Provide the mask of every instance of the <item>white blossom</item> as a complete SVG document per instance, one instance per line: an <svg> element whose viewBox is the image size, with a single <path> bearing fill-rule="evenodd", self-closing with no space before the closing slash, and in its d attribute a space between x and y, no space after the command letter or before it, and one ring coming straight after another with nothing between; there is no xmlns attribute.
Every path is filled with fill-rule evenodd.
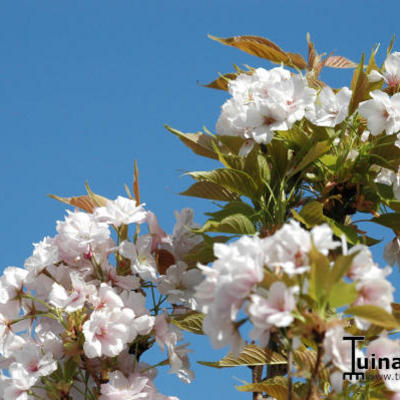
<svg viewBox="0 0 400 400"><path fill-rule="evenodd" d="M87 284L77 272L71 272L70 278L71 280L71 288L68 292L64 287L57 283L53 283L52 288L49 295L49 302L55 306L59 308L63 308L67 312L73 312L83 307L89 295L92 295L96 290L94 286Z"/></svg>
<svg viewBox="0 0 400 400"><path fill-rule="evenodd" d="M89 320L84 323L83 327L83 331L85 338L85 342L83 348L85 353L88 358L99 357L103 355L110 357L116 356L125 348L126 344L134 340L137 334L132 325L135 316L132 310L127 307L122 309L115 309L111 310L103 309L92 313Z"/></svg>
<svg viewBox="0 0 400 400"><path fill-rule="evenodd" d="M154 282L157 280L157 267L156 262L151 252L152 240L151 235L143 235L137 239L136 244L130 242L126 240L121 243L119 247L119 253L124 257L131 261L131 268L132 272L137 274L144 280L148 280Z"/></svg>
<svg viewBox="0 0 400 400"><path fill-rule="evenodd" d="M195 309L197 304L194 298L195 286L199 285L202 280L202 274L200 270L196 268L190 269L188 270L187 264L179 260L176 265L172 265L167 269L166 274L161 276L158 280L158 288L160 293L168 295L168 301L172 304L177 304L182 303L190 308Z"/></svg>
<svg viewBox="0 0 400 400"><path fill-rule="evenodd" d="M385 131L387 135L390 135L396 133L400 130L400 94L396 94L391 97L386 93L378 90L375 90L370 93L372 99L361 102L358 109L360 115L367 119L367 125L369 130L372 135L377 135Z"/></svg>
<svg viewBox="0 0 400 400"><path fill-rule="evenodd" d="M305 116L316 125L320 126L333 127L344 121L344 120L348 115L348 109L352 93L350 89L344 87L335 94L331 88L326 85L319 94L317 104L316 102L315 108L311 108L309 112Z"/></svg>
<svg viewBox="0 0 400 400"><path fill-rule="evenodd" d="M96 208L94 213L94 217L99 221L108 223L118 227L123 224L128 225L134 223L143 223L146 219L146 212L144 208L144 204L137 206L136 201L120 196L119 195L115 201L108 200L105 206Z"/></svg>
<svg viewBox="0 0 400 400"><path fill-rule="evenodd" d="M86 256L90 256L92 252L99 248L103 250L103 246L109 249L113 247L111 243L110 232L107 224L96 220L92 214L78 211L74 212L67 211L68 214L64 221L57 221L57 230L58 234L55 238L55 242L58 247L60 258L68 263L73 264Z"/></svg>
<svg viewBox="0 0 400 400"><path fill-rule="evenodd" d="M287 327L293 322L294 318L291 312L296 308L296 301L294 294L298 291L298 287L293 287L287 288L283 282L274 282L271 286L266 294L260 290L259 293L252 295L250 304L248 308L248 313L255 329L250 333L250 337L254 340L259 340L261 347L267 346L269 339L269 331L272 326L281 327Z"/></svg>
<svg viewBox="0 0 400 400"><path fill-rule="evenodd" d="M379 368L379 364L377 365L379 373L383 377L385 376L389 378L383 380L388 389L394 391L400 391L400 381L396 377L398 369L392 369L392 362L394 358L399 359L400 357L400 346L398 340L389 340L386 336L382 336L369 343L367 349L367 353L370 358L374 358L377 360L385 358L389 359L390 363L390 368L384 368L384 364L382 364L382 368Z"/></svg>
<svg viewBox="0 0 400 400"><path fill-rule="evenodd" d="M146 400L144 399L153 400L178 400L176 397L164 396L158 393L151 379L146 375L136 372L126 377L119 371L115 371L109 374L109 381L106 383L101 385L101 394L98 400L118 400L122 399L127 400Z"/></svg>
<svg viewBox="0 0 400 400"><path fill-rule="evenodd" d="M33 253L25 262L25 268L33 275L32 279L34 279L43 269L56 263L59 261L58 256L58 248L54 243L54 239L49 237L45 237L42 241L38 243L34 243L34 249Z"/></svg>
<svg viewBox="0 0 400 400"><path fill-rule="evenodd" d="M247 140L265 144L271 141L276 130L289 130L294 122L301 120L304 116L307 108L311 107L314 102L316 95L315 90L308 87L305 78L299 75L292 75L281 67L278 67L268 71L262 68L258 68L250 75L245 73L241 74L234 80L229 82L229 91L232 96L222 107L222 111L216 126L218 134L223 135L240 136ZM252 142L246 142L247 149L242 151L242 154L248 153L251 148Z"/></svg>

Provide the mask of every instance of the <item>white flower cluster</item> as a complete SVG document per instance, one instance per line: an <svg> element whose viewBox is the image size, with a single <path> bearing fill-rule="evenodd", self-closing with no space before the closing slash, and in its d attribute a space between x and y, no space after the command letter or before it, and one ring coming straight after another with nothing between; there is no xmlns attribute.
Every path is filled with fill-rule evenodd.
<svg viewBox="0 0 400 400"><path fill-rule="evenodd" d="M304 230L297 221L291 221L271 236L264 238L243 236L237 241L227 244L214 244L214 251L217 258L211 267L199 265L206 279L196 288L196 298L206 314L203 324L203 329L209 336L214 347L222 347L230 345L235 354L239 353L244 342L239 332L239 328L242 320L236 321L240 311L244 310L253 326L250 338L257 341L263 347L268 344L271 332L291 325L295 318L294 314L300 295L307 294L310 265L309 254L313 247L327 257L330 251L340 247L341 243L333 239L333 234L328 225L315 226L311 231ZM371 304L379 306L390 312L393 299L393 287L385 278L391 268L381 269L373 262L368 246L357 245L348 250L343 242L343 254L355 254L347 277L355 282L359 295L353 305ZM365 320L357 319L357 324L363 328L369 326ZM269 285L264 282L266 273L269 280L273 277L273 282Z"/></svg>
<svg viewBox="0 0 400 400"><path fill-rule="evenodd" d="M395 93L392 97L380 90L375 90L370 93L371 99L360 103L358 112L367 120L368 128L372 135L378 135L384 131L389 135L400 132L400 93ZM387 57L384 63L384 73L373 70L368 77L371 82L376 82L383 79L386 84L388 89L396 92L400 89L399 85L400 81L400 52L394 52Z"/></svg>
<svg viewBox="0 0 400 400"><path fill-rule="evenodd" d="M183 339L181 331L169 323L169 315L161 309L166 299L178 313L197 304L193 299L194 287L203 279L199 270L189 269L183 260L184 255L202 240L192 233L194 213L188 209L176 214L177 220L173 235L169 236L159 227L155 216L133 200L119 197L114 201L108 201L105 207L96 208L93 214L77 211L69 212L64 221L57 221L57 235L53 238L47 237L35 246L33 253L25 262L25 268L7 267L0 279L0 341L1 367L4 371L0 377L0 398L7 400L22 400L34 398L49 399L48 390L71 366L72 359L75 364L70 380L73 384L62 389L74 399L86 399L85 394L95 389L102 400L123 399L177 399L158 394L153 382L155 370L149 367L141 368L138 362L142 353L156 341L162 350L168 349L170 372L189 383L194 377L189 364L187 344L179 344ZM126 237L118 247L112 238L110 226L117 227L148 222L150 233L137 238L135 244ZM169 262L161 273L155 258L161 250L169 254ZM149 308L149 300L145 298L149 287L159 290L158 300ZM116 267L110 263L110 254L115 255ZM86 380L79 370L86 370ZM108 371L108 383L105 379L104 371Z"/></svg>
<svg viewBox="0 0 400 400"><path fill-rule="evenodd" d="M236 79L229 82L229 91L232 96L222 107L222 112L217 123L217 133L223 135L240 136L248 141L241 150L241 155L246 155L251 149L254 142L258 143L267 144L272 140L275 131L285 131L291 128L295 122L299 121L305 117L316 125L332 127L342 122L348 116L348 108L352 92L347 88L343 88L336 95L330 87L324 87L318 97L316 91L308 86L305 78L297 74L293 74L281 67L268 70L259 67L250 74L242 73Z"/></svg>

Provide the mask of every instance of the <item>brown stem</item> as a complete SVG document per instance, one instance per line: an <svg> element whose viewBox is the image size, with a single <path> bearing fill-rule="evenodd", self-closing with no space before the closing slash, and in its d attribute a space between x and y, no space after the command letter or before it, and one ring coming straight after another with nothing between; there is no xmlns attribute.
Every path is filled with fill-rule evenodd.
<svg viewBox="0 0 400 400"><path fill-rule="evenodd" d="M287 367L288 373L288 400L292 400L292 392L293 388L292 379L292 370L291 372L292 366L292 357L293 357L291 348L290 350L289 348L288 357L288 363Z"/></svg>
<svg viewBox="0 0 400 400"><path fill-rule="evenodd" d="M262 377L263 365L252 366L252 383L257 383L261 382ZM253 392L252 400L261 400L263 399L262 392Z"/></svg>
<svg viewBox="0 0 400 400"><path fill-rule="evenodd" d="M317 357L314 369L312 375L306 400L310 400L312 396L316 389L316 385L317 379L318 374L322 358L322 347L319 343L317 353Z"/></svg>

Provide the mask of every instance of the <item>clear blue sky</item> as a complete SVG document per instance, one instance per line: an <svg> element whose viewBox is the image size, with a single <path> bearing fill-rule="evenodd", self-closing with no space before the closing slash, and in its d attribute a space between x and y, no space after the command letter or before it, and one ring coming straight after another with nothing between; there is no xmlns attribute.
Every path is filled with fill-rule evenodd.
<svg viewBox="0 0 400 400"><path fill-rule="evenodd" d="M194 155L162 128L165 122L184 131L197 131L205 125L213 131L225 93L200 87L197 82L207 83L215 78L218 72L230 72L233 63L269 67L268 63L207 39L207 33L223 37L245 34L265 36L276 42L284 49L306 54L306 32L310 32L318 51L335 52L358 62L362 51L369 51L375 43L382 42L381 57L393 33L398 34L399 0L274 1L266 0L191 0L145 1L62 0L17 1L5 0L1 2L0 23L0 121L1 126L0 165L0 205L2 213L0 268L12 265L21 266L32 250L32 243L55 233L55 221L64 217L64 206L46 197L49 192L67 196L83 193L85 180L97 192L111 198L123 193L123 184L131 182L133 159L139 162L142 198L157 215L166 231L173 227L173 210L191 206L198 212L198 220L203 221L202 212L210 209L209 203L177 196L190 182L190 178L179 178L183 171L210 169L214 164ZM182 384L173 376L158 378L160 392L191 400L228 398L232 400L251 397L234 391L234 377L249 378L248 371L230 370L214 371L196 365L197 381L190 386ZM217 359L207 341L195 338L195 359ZM324 75L334 87L349 84L350 73L341 72ZM376 258L381 261L381 248L376 249ZM378 237L383 237L384 231L375 231ZM394 49L400 49L398 40Z"/></svg>

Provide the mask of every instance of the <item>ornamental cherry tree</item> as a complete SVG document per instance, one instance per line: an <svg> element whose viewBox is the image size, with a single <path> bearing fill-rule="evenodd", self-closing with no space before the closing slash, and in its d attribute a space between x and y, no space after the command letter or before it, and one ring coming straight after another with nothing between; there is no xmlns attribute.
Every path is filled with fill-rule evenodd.
<svg viewBox="0 0 400 400"><path fill-rule="evenodd" d="M66 198L52 195L55 199L74 207L56 226L57 234L36 244L24 267L6 267L0 280L0 349L1 357L0 396L4 399L161 400L178 398L159 393L154 382L158 367L168 365L170 372L189 384L195 377L189 361L190 344L185 342L183 331L208 336L213 348L228 348L228 354L222 360L201 362L203 368L250 368L249 382L235 387L256 399L399 399L400 344L394 335L400 327L400 305L394 302L394 288L390 278L392 268L400 259L400 54L389 47L382 67L375 62L376 49L358 64L340 56L318 54L308 35L308 61L299 54L286 52L268 39L252 36L213 39L279 65L271 69L247 67L221 76L206 87L228 91L214 132L185 133L166 127L196 154L219 161L221 168L187 173L196 181L181 194L215 201L205 225L195 224L193 210L188 208L176 213L176 225L169 235L159 225L156 216L141 202L136 164L132 193L126 186L126 195L111 200L92 192L86 185L87 195ZM358 227L360 219L392 229L395 238L387 244L383 255L389 265L383 269L373 261L371 247L379 242ZM341 88L333 88L319 78L322 68L354 68L352 82ZM147 351L154 347L159 348L159 363L146 364Z"/></svg>

